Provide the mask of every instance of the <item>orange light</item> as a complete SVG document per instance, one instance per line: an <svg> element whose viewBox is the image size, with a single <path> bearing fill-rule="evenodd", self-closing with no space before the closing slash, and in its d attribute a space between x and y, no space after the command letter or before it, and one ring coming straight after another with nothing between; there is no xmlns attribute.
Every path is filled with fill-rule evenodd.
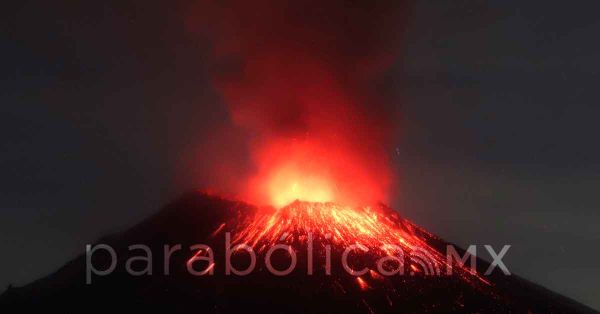
<svg viewBox="0 0 600 314"><path fill-rule="evenodd" d="M328 242L335 247L342 250L350 246L359 244L368 249L368 253L373 257L396 256L398 250L389 248L398 247L409 256L414 252L426 252L427 262L437 269L445 269L454 268L462 278L469 281L476 279L487 284L488 282L476 273L472 273L463 266L451 264L447 257L429 245L424 235L424 229L417 232L416 227L407 221L402 219L390 209L383 206L363 206L356 207L327 203L296 201L278 209L271 207L260 208L255 215L240 223L240 228L236 230L233 242L247 244L261 252L274 245L283 243L300 250L307 245L309 239L315 239L318 246L314 248L321 251ZM373 279L379 280L383 278L371 269L370 274ZM369 287L363 278L357 278L359 285ZM423 272L411 263L410 268L415 272Z"/></svg>
<svg viewBox="0 0 600 314"><path fill-rule="evenodd" d="M311 202L333 202L346 205L356 205L367 204L385 200L387 192L388 177L364 165L368 164L358 156L342 145L327 145L328 141L316 139L306 140L272 140L256 149L253 157L257 166L254 176L249 180L245 194L242 198L255 204L268 205L278 208L284 207L296 200Z"/></svg>
<svg viewBox="0 0 600 314"><path fill-rule="evenodd" d="M370 288L368 284L367 284L365 280L360 277L357 277L356 280L360 288L360 289L364 291L369 289Z"/></svg>
<svg viewBox="0 0 600 314"><path fill-rule="evenodd" d="M280 165L268 179L268 190L270 198L270 203L277 208L282 207L296 200L300 200L312 202L329 202L334 200L334 193L332 185L327 179L314 174L304 172L301 168L292 164Z"/></svg>

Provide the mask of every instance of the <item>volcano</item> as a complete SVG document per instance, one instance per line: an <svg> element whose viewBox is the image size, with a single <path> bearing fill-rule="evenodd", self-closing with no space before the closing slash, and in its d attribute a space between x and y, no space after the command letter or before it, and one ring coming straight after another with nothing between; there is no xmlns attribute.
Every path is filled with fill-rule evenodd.
<svg viewBox="0 0 600 314"><path fill-rule="evenodd" d="M127 231L100 239L97 243L111 246L115 256L101 252L79 256L51 275L23 287L8 289L0 298L2 312L60 311L66 313L96 313L132 311L162 311L166 313L188 313L192 312L235 313L257 312L262 313L415 313L419 312L438 313L458 312L471 313L508 312L527 313L595 313L591 309L514 275L508 276L497 270L488 275L482 275L490 264L478 258L474 268L447 260L445 251L450 244L417 226L382 204L356 208L327 203L295 202L281 208L264 208L195 191L185 194L148 219ZM139 250L132 249L131 245L145 245L151 252L152 274L147 273L134 275L126 269L140 269ZM109 270L113 261L115 268L110 274L89 276L89 262L98 270ZM456 252L462 257L466 252L458 248Z"/></svg>

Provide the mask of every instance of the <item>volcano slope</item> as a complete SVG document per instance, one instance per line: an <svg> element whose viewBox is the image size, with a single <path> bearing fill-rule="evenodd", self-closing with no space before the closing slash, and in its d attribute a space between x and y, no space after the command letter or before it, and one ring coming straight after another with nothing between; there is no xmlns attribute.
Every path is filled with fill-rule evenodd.
<svg viewBox="0 0 600 314"><path fill-rule="evenodd" d="M396 212L382 205L359 209L352 209L330 204L296 202L279 210L259 208L243 203L192 191L168 205L155 215L127 231L100 239L96 244L107 244L115 250L114 258L103 248L93 252L89 262L96 270L107 270L115 260L115 270L104 276L88 273L86 254L71 261L53 274L20 288L9 288L0 298L0 308L3 313L20 312L59 311L63 313L104 313L108 311L161 311L167 313L213 312L218 313L423 313L507 313L596 313L587 307L513 275L508 276L497 270L488 276L482 275L490 264L477 258L477 272L446 260L447 243L399 216ZM136 276L127 270L129 259L147 255L144 250L129 247L133 245L146 245L151 253L152 273ZM129 267L135 271L148 270L148 261L130 261ZM182 249L165 254L165 244L174 249L178 243ZM226 250L242 244L248 245L238 250ZM232 269L227 273L227 255ZM291 269L293 254L297 259ZM456 249L461 257L465 251Z"/></svg>

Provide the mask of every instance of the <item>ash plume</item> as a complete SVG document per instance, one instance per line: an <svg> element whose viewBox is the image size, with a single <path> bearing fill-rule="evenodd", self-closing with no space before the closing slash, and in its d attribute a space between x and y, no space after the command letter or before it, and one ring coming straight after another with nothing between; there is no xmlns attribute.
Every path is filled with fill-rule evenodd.
<svg viewBox="0 0 600 314"><path fill-rule="evenodd" d="M297 196L308 200L356 203L387 200L392 182L388 158L390 135L393 125L376 82L398 56L403 28L410 5L408 1L199 1L190 12L187 18L188 29L210 43L214 85L228 108L234 126L243 130L243 142L249 150L249 170L223 180L225 169L236 169L237 158L216 158L219 165L212 167L219 190L234 191L245 199L257 203L282 205ZM321 194L315 196L310 186L317 187ZM216 142L228 145L227 137ZM221 130L226 134L231 134L231 130Z"/></svg>

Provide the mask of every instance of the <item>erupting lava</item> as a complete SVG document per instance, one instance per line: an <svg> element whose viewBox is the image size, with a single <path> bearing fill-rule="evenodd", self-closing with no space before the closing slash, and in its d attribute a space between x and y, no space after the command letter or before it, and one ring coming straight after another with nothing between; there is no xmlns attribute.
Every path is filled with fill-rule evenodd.
<svg viewBox="0 0 600 314"><path fill-rule="evenodd" d="M218 154L218 165L209 169L221 184L219 191L234 192L238 199L261 206L253 215L238 217L236 221L226 222L227 226L236 225L233 242L248 244L262 252L278 244L286 244L296 251L312 245L320 255L329 249L338 256L349 246L356 246L358 251L367 252L362 260L371 260L382 257L397 257L396 263L418 255L422 260L406 264L414 272L437 272L451 268L443 255L429 245L422 234L427 234L382 205L363 206L388 201L389 192L395 181L389 156L394 116L381 79L400 53L401 34L398 30L406 19L410 3L406 1L391 1L380 3L369 1L316 1L307 3L291 1L234 1L224 4L219 1L206 0L190 17L189 27L211 41L213 66L219 71L213 76L214 85L228 108L234 129L244 131L241 140L248 155ZM362 289L367 289L371 284L363 277L356 280ZM459 275L471 280L475 275L461 268ZM235 172L243 164L250 167Z"/></svg>
<svg viewBox="0 0 600 314"><path fill-rule="evenodd" d="M296 200L302 200L312 202L329 202L334 200L335 190L331 180L320 175L306 171L306 164L292 160L283 161L274 167L271 165L265 168L265 173L258 176L254 180L258 185L263 187L263 192L268 194L267 202L278 208L285 206Z"/></svg>
<svg viewBox="0 0 600 314"><path fill-rule="evenodd" d="M344 251L351 247L353 252L363 253L361 257L363 264L369 265L356 275L362 275L369 273L372 280L383 280L381 273L392 274L405 274L405 267L411 274L420 273L426 275L442 275L451 272L470 283L480 282L489 285L488 281L470 269L452 262L437 249L428 244L427 238L435 238L431 234L400 217L397 213L383 205L356 207L344 206L332 203L296 201L279 209L272 208L260 208L254 215L245 219L241 224L235 235L233 242L246 244L263 253L277 244L283 244L296 251L314 248L317 255L323 256L328 249L338 255L350 253ZM358 277L357 282L361 289L370 286L365 278ZM381 265L377 260L383 261Z"/></svg>
<svg viewBox="0 0 600 314"><path fill-rule="evenodd" d="M279 243L282 234L288 234L285 242L290 243L300 242L305 243L307 234L312 233L319 237L330 236L333 243L343 245L362 244L372 248L378 248L383 245L409 245L407 240L413 236L398 228L399 217L395 215L384 215L382 209L375 207L360 207L356 208L329 203L323 203L299 201L294 202L282 208L271 211L260 212L239 235L241 240L254 246L266 243Z"/></svg>
<svg viewBox="0 0 600 314"><path fill-rule="evenodd" d="M271 141L255 153L257 172L249 181L248 187L243 198L252 203L280 208L298 200L323 203L332 202L345 205L357 205L368 204L384 200L389 179L383 171L372 171L373 167L361 156L347 147L340 144L323 145L329 142L325 139L313 140Z"/></svg>

